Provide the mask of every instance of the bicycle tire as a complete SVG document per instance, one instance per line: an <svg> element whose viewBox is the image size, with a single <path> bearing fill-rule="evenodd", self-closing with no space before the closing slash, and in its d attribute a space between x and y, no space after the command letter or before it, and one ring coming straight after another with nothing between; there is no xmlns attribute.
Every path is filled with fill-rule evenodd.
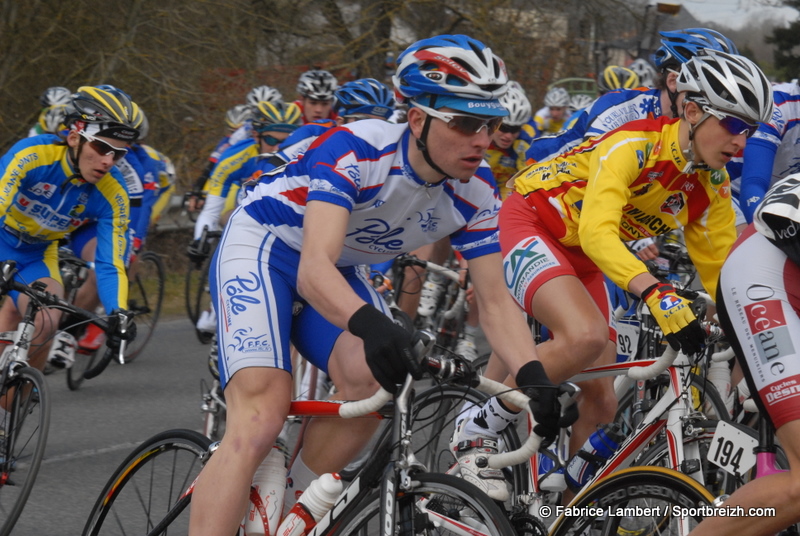
<svg viewBox="0 0 800 536"><path fill-rule="evenodd" d="M36 369L25 366L16 370L15 377L4 384L0 396L5 397L13 390L10 400L7 405L8 415L4 422L0 422L6 440L0 442L0 518L4 518L0 527L0 536L9 535L22 512L33 487L45 452L50 420L50 400L43 375Z"/></svg>
<svg viewBox="0 0 800 536"><path fill-rule="evenodd" d="M83 372L83 379L93 379L103 372L111 362L112 358L118 354L117 350L110 348L104 346L94 352L93 364L91 368L89 368ZM98 360L97 357L102 351L102 355Z"/></svg>
<svg viewBox="0 0 800 536"><path fill-rule="evenodd" d="M619 471L599 481L581 493L570 503L571 513L579 515L560 516L550 528L550 536L571 536L597 534L614 534L630 536L640 536L660 534L686 534L674 526L684 518L692 529L702 518L702 511L696 508L711 505L714 498L699 484L688 476L666 468L652 467L635 467ZM615 512L623 508L630 508L629 513L638 515L596 515L598 508L606 513ZM674 517L675 508L695 508L684 517ZM650 508L649 514L643 513L645 508Z"/></svg>
<svg viewBox="0 0 800 536"><path fill-rule="evenodd" d="M199 317L199 313L196 308L195 289L198 289L198 281L205 265L205 260L199 268L193 261L189 260L188 266L184 280L184 303L188 317L193 326L196 324Z"/></svg>
<svg viewBox="0 0 800 536"><path fill-rule="evenodd" d="M98 358L98 351L83 352L79 348L75 353L75 358L72 366L67 369L67 385L70 390L75 391L79 389L85 379L84 373L93 367Z"/></svg>
<svg viewBox="0 0 800 536"><path fill-rule="evenodd" d="M128 309L136 313L134 317L137 327L137 337L127 345L125 352L125 362L128 363L140 356L143 350L152 337L158 321L163 301L165 281L165 269L161 258L154 252L146 251L140 255L133 270L134 274L129 280Z"/></svg>
<svg viewBox="0 0 800 536"><path fill-rule="evenodd" d="M423 473L412 476L414 489L406 491L400 490L397 497L398 509L397 519L402 529L401 533L418 535L433 534L444 536L451 534L465 534L464 526L480 529L480 533L495 536L506 536L515 534L514 529L499 506L472 484L454 476L431 473ZM379 490L375 490L361 502L355 505L338 527L327 534L339 536L371 536L382 533L379 523L382 504ZM461 527L459 532L450 531L446 528L450 522Z"/></svg>
<svg viewBox="0 0 800 536"><path fill-rule="evenodd" d="M200 433L190 430L176 429L159 433L144 442L127 456L106 484L94 505L83 531L83 536L109 536L129 534L148 534L156 525L168 524L170 530L176 534L186 534L188 530L188 506L191 495L182 496L193 482L202 467L202 458L207 452L211 441Z"/></svg>

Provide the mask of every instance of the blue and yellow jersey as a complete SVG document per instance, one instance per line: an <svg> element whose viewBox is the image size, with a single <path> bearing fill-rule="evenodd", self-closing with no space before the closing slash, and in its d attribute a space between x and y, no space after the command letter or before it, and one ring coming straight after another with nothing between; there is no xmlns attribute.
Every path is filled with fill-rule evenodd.
<svg viewBox="0 0 800 536"><path fill-rule="evenodd" d="M175 169L171 159L159 151L148 145L144 144L137 144L134 150L138 152L146 152L148 159L154 164L157 178L155 183L156 193L156 199L153 205L150 218L150 223L155 224L167 206L170 198L176 188L176 180Z"/></svg>
<svg viewBox="0 0 800 536"><path fill-rule="evenodd" d="M127 280L124 263L128 247L127 235L130 216L130 204L124 181L115 168L94 185L75 177L75 171L67 154L68 148L56 135L46 134L25 139L15 144L0 160L0 232L9 232L24 241L45 243L59 240L85 223L96 221L98 241L95 261L100 298L108 312L127 303Z"/></svg>
<svg viewBox="0 0 800 536"><path fill-rule="evenodd" d="M242 141L232 146L225 151L211 173L208 183L208 196L212 195L225 198L234 183L241 183L242 179L241 170L245 163L259 154L259 148L255 141L251 138Z"/></svg>
<svg viewBox="0 0 800 536"><path fill-rule="evenodd" d="M683 228L689 253L708 293L715 296L719 271L736 236L729 177L725 171L700 170L684 173L687 162L680 148L678 137L680 121L662 117L631 122L600 137L590 139L552 160L529 166L515 177L515 189L534 208L556 238L566 246L579 246L614 283L627 290L632 278L647 271L645 265L629 253L623 242L664 234L674 229Z"/></svg>
<svg viewBox="0 0 800 536"><path fill-rule="evenodd" d="M549 107L545 106L539 110L534 114L533 120L535 124L535 130L540 135L538 136L557 133L562 130L566 119L566 114L565 112L563 119L556 121L551 116Z"/></svg>
<svg viewBox="0 0 800 536"><path fill-rule="evenodd" d="M501 149L492 144L487 151L485 155L485 159L489 165L496 180L501 199L504 200L512 193L513 189L505 184L519 171L525 168L525 154L528 146L526 142L521 139L516 139L509 149Z"/></svg>

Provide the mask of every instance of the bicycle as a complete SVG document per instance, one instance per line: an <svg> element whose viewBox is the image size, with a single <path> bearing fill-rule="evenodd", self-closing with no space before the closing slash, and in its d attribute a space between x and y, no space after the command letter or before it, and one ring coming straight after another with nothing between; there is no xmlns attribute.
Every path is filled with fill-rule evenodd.
<svg viewBox="0 0 800 536"><path fill-rule="evenodd" d="M398 526L404 534L464 534L506 536L514 531L498 506L470 484L454 476L427 473L411 451L411 411L414 395L413 380L409 377L390 405L385 404L393 397L382 390L372 398L357 402L317 401L294 401L289 414L303 416L352 417L366 415L392 419L392 427L375 449L374 454L339 497L333 507L310 533L316 536L339 534L395 534ZM191 500L194 479L205 456L212 455L213 449L206 437L191 431L177 430L160 434L142 444L122 463L101 493L84 528L84 535L130 534L126 530L132 523L151 536L171 531L185 532L188 521L186 508ZM460 359L429 355L425 361L427 370L441 378L467 373L468 366ZM156 466L162 455L166 453L167 468ZM154 493L167 502L156 503Z"/></svg>
<svg viewBox="0 0 800 536"><path fill-rule="evenodd" d="M5 261L0 267L0 295L4 295L13 290L24 294L30 298L22 319L16 330L0 334L0 344L4 345L0 360L0 408L4 409L0 418L0 510L4 515L0 527L0 536L9 535L19 517L31 492L42 461L49 429L50 413L50 400L42 372L28 365L28 356L35 329L34 319L39 311L45 308L56 308L95 324L105 331L109 329L108 321L91 312L76 308L64 300L46 291L46 284L35 282L29 286L14 280L16 265L14 261ZM121 333L125 333L130 317L124 313L120 319L122 328ZM115 353L117 349L107 348L108 354ZM121 343L119 353L123 353L125 345Z"/></svg>
<svg viewBox="0 0 800 536"><path fill-rule="evenodd" d="M221 236L221 231L210 231L205 226L202 233L198 240L196 249L200 255L204 255L204 260L200 263L190 260L185 277L184 291L185 295L185 304L188 316L193 325L196 326L202 312L210 306L211 301L208 277L211 261L217 242ZM208 344L211 340L212 334L198 330L196 330L196 335L202 344Z"/></svg>
<svg viewBox="0 0 800 536"><path fill-rule="evenodd" d="M137 327L137 338L126 346L124 358L120 363L130 363L140 355L152 336L159 318L164 295L165 279L165 270L162 259L154 252L146 251L139 254L131 263L128 269L128 310L133 314ZM78 390L84 380L94 378L104 370L112 358L104 359L108 355L102 347L94 351L76 349L74 363L67 370L67 383L70 390ZM87 279L88 271L94 269L94 263L78 258L70 249L63 247L59 249L59 264L67 302L73 303L79 289ZM72 331L74 336L82 332L72 319L67 316L63 319L60 329Z"/></svg>

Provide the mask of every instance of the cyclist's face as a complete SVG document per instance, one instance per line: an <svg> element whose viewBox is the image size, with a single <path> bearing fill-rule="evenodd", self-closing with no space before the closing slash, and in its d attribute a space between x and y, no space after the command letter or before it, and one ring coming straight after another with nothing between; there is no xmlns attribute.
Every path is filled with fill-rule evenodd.
<svg viewBox="0 0 800 536"><path fill-rule="evenodd" d="M329 118L333 102L332 100L318 100L306 97L302 97L303 109L306 122L310 122L322 119Z"/></svg>
<svg viewBox="0 0 800 536"><path fill-rule="evenodd" d="M555 121L560 121L564 119L566 113L567 107L557 107L551 106L549 108L551 119Z"/></svg>
<svg viewBox="0 0 800 536"><path fill-rule="evenodd" d="M113 152L102 154L96 150L76 131L71 131L68 136L67 141L70 147L77 148L82 145L78 162L78 170L84 180L92 184L96 184L103 176L107 174L116 163ZM102 136L94 136L99 140L112 147L121 149L127 148L127 144L115 139Z"/></svg>
<svg viewBox="0 0 800 536"><path fill-rule="evenodd" d="M256 135L258 143L259 141L260 153L269 153L277 151L281 142L282 142L290 135L286 132L266 131Z"/></svg>
<svg viewBox="0 0 800 536"><path fill-rule="evenodd" d="M730 132L720 124L720 120L712 115L706 119L695 129L694 138L694 150L697 154L698 160L703 162L713 169L723 169L729 161L743 150L746 144L747 138L745 133L734 134ZM694 102L687 102L684 111L686 118L695 123L702 117L703 113Z"/></svg>
<svg viewBox="0 0 800 536"><path fill-rule="evenodd" d="M435 164L452 178L462 180L469 180L475 173L483 161L484 155L490 144L491 138L488 127L481 128L479 133L466 134L454 128L450 128L443 120L432 117L426 141L429 153ZM408 115L409 122L414 136L420 138L426 116L425 112L415 107L410 107ZM464 113L446 108L441 108L441 112ZM434 179L439 180L441 175Z"/></svg>
<svg viewBox="0 0 800 536"><path fill-rule="evenodd" d="M492 143L497 147L501 149L507 149L511 147L514 142L518 139L520 135L520 131L518 130L511 132L504 132L504 128L502 127L492 135Z"/></svg>

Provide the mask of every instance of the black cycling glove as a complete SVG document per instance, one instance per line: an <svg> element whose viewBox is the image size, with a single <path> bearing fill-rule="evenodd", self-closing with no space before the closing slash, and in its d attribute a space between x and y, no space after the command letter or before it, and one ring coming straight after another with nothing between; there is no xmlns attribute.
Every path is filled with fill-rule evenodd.
<svg viewBox="0 0 800 536"><path fill-rule="evenodd" d="M422 369L413 349L412 334L396 324L389 318L372 305L365 304L351 316L348 322L348 331L364 340L364 346L367 363L373 375L383 388L392 393L397 392L397 385L404 383L407 374L411 374L414 379L420 379L422 375Z"/></svg>
<svg viewBox="0 0 800 536"><path fill-rule="evenodd" d="M563 415L559 396L573 389L568 384L554 385L549 379L540 361L531 361L522 366L516 376L516 383L530 399L530 407L537 425L533 428L536 434L542 437L542 445L546 446L553 442L558 435L559 429L567 427L574 423L578 417L577 405L573 403L564 409Z"/></svg>
<svg viewBox="0 0 800 536"><path fill-rule="evenodd" d="M190 260L198 267L202 266L209 254L210 247L208 242L197 239L191 242L187 249L187 254Z"/></svg>

